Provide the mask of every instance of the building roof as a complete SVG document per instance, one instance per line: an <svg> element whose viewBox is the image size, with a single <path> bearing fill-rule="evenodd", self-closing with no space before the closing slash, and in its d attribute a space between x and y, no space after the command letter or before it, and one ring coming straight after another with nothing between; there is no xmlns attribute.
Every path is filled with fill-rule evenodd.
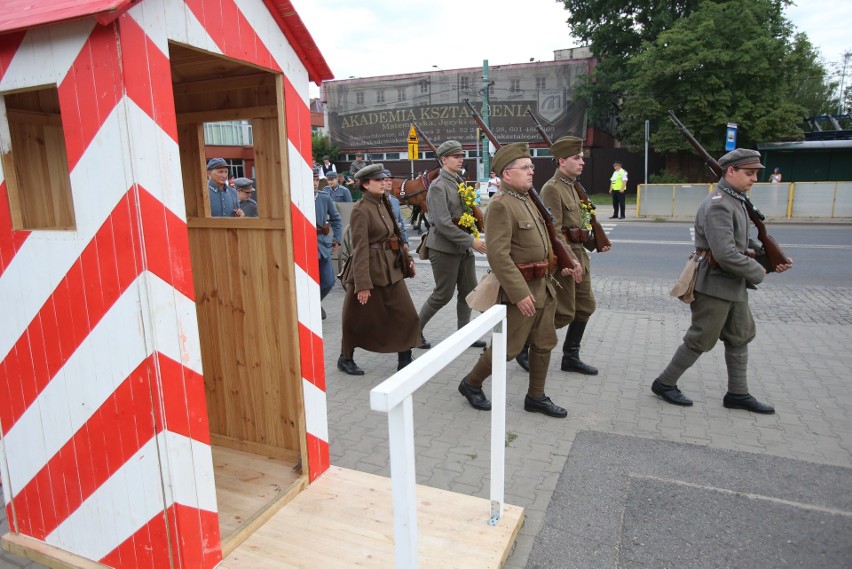
<svg viewBox="0 0 852 569"><path fill-rule="evenodd" d="M142 0L0 0L0 34L25 30L36 27L72 20L93 17L101 24L109 23ZM324 80L333 79L333 74L303 22L296 12L290 0L263 0L278 25L306 68L310 79L319 85Z"/></svg>

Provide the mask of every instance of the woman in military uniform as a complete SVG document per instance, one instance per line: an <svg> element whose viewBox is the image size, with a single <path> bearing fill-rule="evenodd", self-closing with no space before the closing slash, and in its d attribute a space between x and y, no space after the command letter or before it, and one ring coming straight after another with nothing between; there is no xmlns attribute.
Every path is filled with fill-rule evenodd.
<svg viewBox="0 0 852 569"><path fill-rule="evenodd" d="M387 353L398 352L398 370L412 362L411 348L418 344L420 333L419 318L404 281L401 252L402 248L384 191L383 164L374 164L357 171L355 178L361 182L363 194L352 210L350 221L352 244L352 256L349 269L344 271L343 280L346 289L343 308L342 351L337 363L339 369L351 375L363 375L364 371L354 362L354 349L358 347L374 352Z"/></svg>

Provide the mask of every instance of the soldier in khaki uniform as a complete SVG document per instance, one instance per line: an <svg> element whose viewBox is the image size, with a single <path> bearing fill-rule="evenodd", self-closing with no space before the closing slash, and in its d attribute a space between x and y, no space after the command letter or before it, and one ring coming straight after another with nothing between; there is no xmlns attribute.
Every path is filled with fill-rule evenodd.
<svg viewBox="0 0 852 569"><path fill-rule="evenodd" d="M551 252L551 246L544 221L527 194L532 186L533 168L528 145L523 142L503 146L494 156L493 167L502 180L500 191L490 202L487 211L488 244L487 255L490 266L501 286L498 301L507 305L507 357L509 361L519 353L525 343L530 343L529 361L530 366L528 391L524 403L524 410L531 412L540 412L553 417L565 417L568 413L565 409L553 403L544 391L551 352L557 343L554 321L555 307L555 292L547 277L548 263ZM488 346L472 369L457 387L475 409L490 410L491 404L481 388L485 380L492 372L492 347ZM568 268L562 274L572 274Z"/></svg>
<svg viewBox="0 0 852 569"><path fill-rule="evenodd" d="M755 413L772 414L776 410L770 405L759 401L749 393L747 379L748 344L755 338L756 328L748 303L748 288L754 289L766 276L766 260L759 242L750 239L746 194L757 180L757 174L762 168L759 151L738 149L721 156L718 164L726 170L724 176L698 207L694 224L696 249L705 255L699 266L694 291L695 300L691 303L692 323L671 361L652 384L652 392L673 405L690 406L694 403L677 388L678 379L703 353L711 350L720 338L724 344L729 389L723 399L723 407L744 409ZM774 271L780 273L792 267L792 260L788 258L788 263L777 265Z"/></svg>
<svg viewBox="0 0 852 569"><path fill-rule="evenodd" d="M563 351L561 370L576 372L587 375L598 375L598 370L582 361L579 356L580 346L588 320L595 310L596 304L592 288L588 250L594 250L594 237L590 228L583 228L582 202L572 184L583 171L582 139L566 135L552 144L550 151L557 163L557 170L551 179L541 188L541 200L548 206L554 219L554 225L571 253L576 256L583 268L583 280L577 285L573 278L558 277L557 302L555 324L557 329L568 326ZM516 359L524 369L528 369L526 347ZM608 245L601 252L610 250Z"/></svg>

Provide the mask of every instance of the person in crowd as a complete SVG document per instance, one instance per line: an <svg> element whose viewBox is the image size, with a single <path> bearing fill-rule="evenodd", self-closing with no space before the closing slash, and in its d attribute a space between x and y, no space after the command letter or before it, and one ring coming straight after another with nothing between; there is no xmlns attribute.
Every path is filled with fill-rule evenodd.
<svg viewBox="0 0 852 569"><path fill-rule="evenodd" d="M781 168L779 167L775 167L773 172L770 176L770 180L769 178L770 183L780 183L782 180Z"/></svg>
<svg viewBox="0 0 852 569"><path fill-rule="evenodd" d="M319 165L319 175L321 179L327 177L329 172L333 172L337 173L336 166L330 162L330 156L325 154L322 158L322 164Z"/></svg>
<svg viewBox="0 0 852 569"><path fill-rule="evenodd" d="M211 217L243 217L244 213L239 206L239 198L236 189L228 183L229 168L226 161L221 158L211 158L207 164L208 186Z"/></svg>
<svg viewBox="0 0 852 569"><path fill-rule="evenodd" d="M235 179L234 183L239 199L239 207L244 213L244 217L258 217L258 207L257 202L252 198L256 190L253 186L253 182L250 178L241 177Z"/></svg>
<svg viewBox="0 0 852 569"><path fill-rule="evenodd" d="M622 168L622 164L617 161L613 163L614 172L611 176L609 192L612 196L614 214L609 218L613 219L618 218L625 219L625 212L626 204L625 193L627 189L628 173Z"/></svg>
<svg viewBox="0 0 852 569"><path fill-rule="evenodd" d="M419 322L416 310L404 281L402 248L389 203L385 194L383 164L373 164L357 171L356 178L363 186L363 197L353 207L350 219L352 255L348 269L344 270L342 278L346 290L343 305L342 348L337 364L337 368L351 375L363 375L364 371L354 362L354 350L359 347L369 351L383 353L398 352L398 371L413 361L411 348L419 342ZM410 261L410 271L414 270L413 261Z"/></svg>
<svg viewBox="0 0 852 569"><path fill-rule="evenodd" d="M590 272L590 261L587 251L594 249L594 236L591 229L590 212L583 203L573 185L583 171L584 163L582 144L584 140L571 136L565 136L554 142L549 151L558 165L552 178L545 183L540 192L542 200L551 211L555 228L568 249L579 261L583 270L582 282L578 283L572 278L567 278L557 275L557 299L555 325L557 329L568 326L563 348L563 354L560 369L564 371L575 372L587 375L598 375L598 369L581 361L579 355L581 343L588 322L596 307ZM516 360L522 367L528 370L527 355L527 345ZM609 245L602 252L610 251Z"/></svg>
<svg viewBox="0 0 852 569"><path fill-rule="evenodd" d="M339 175L335 172L331 171L327 173L326 178L328 182L329 194L332 200L336 202L352 202L353 199L349 189L339 184Z"/></svg>
<svg viewBox="0 0 852 569"><path fill-rule="evenodd" d="M551 353L557 342L554 320L556 303L554 288L548 276L551 245L544 219L528 195L533 183L533 166L527 143L513 143L502 146L495 154L492 165L502 181L500 190L489 203L486 213L486 227L488 231L487 257L492 270L500 285L497 301L506 305L507 315L507 362L515 357L526 343L530 344L528 389L524 402L524 409L529 412L537 412L560 418L567 416L567 410L555 404L544 392ZM490 410L491 404L481 387L492 372L492 345L483 351L473 368L460 382L458 390L475 409ZM573 273L573 267L561 270L563 277Z"/></svg>
<svg viewBox="0 0 852 569"><path fill-rule="evenodd" d="M384 169L382 173L386 176L384 180L384 191L391 205L394 214L394 218L401 232L402 240L406 251L409 251L409 243L405 223L401 211L401 205L398 199L394 196L392 191L393 181L392 173L388 169Z"/></svg>
<svg viewBox="0 0 852 569"><path fill-rule="evenodd" d="M342 242L342 220L330 195L329 188L319 188L319 175L314 180L316 224L318 245L320 288L320 300L324 299L332 289L336 278L331 257L333 252L339 248ZM321 313L322 319L326 319L326 313L321 306Z"/></svg>
<svg viewBox="0 0 852 569"><path fill-rule="evenodd" d="M476 285L474 250L484 254L486 250L486 242L473 236L470 228L461 227L459 222L466 210L459 192L463 179L460 174L463 164L464 155L461 143L452 139L441 144L436 150L436 156L441 163L441 171L430 187L426 198L432 226L427 236L426 246L429 250L429 258L435 282L435 288L420 310L421 340L419 345L420 349L429 349L431 345L425 338L423 330L434 315L453 299L453 293L457 291L456 311L457 315L457 328L461 328L470 321L471 310L466 301L466 297ZM477 340L472 347L485 347L485 341Z"/></svg>
<svg viewBox="0 0 852 569"><path fill-rule="evenodd" d="M728 383L728 389L722 400L723 406L763 414L773 414L774 406L759 401L750 393L747 380L748 345L756 336L756 326L749 306L747 289L754 289L766 277L768 261L759 242L750 239L748 209L753 207L746 194L757 180L758 172L765 167L760 163L760 152L748 149L737 149L722 156L718 162L725 174L700 204L694 222L696 254L704 256L698 267L694 290L694 300L690 303L691 324L669 364L652 383L651 391L671 405L690 406L694 403L677 388L679 378L703 353L711 350L719 339L724 343ZM778 273L791 269L793 261L788 258L786 263L777 265L774 269Z"/></svg>
<svg viewBox="0 0 852 569"><path fill-rule="evenodd" d="M364 156L363 152L356 152L355 156L355 160L351 164L349 170L349 175L354 177L357 172L361 169L367 166L367 162L364 160Z"/></svg>
<svg viewBox="0 0 852 569"><path fill-rule="evenodd" d="M500 178L491 170L487 190L489 198L496 194L499 189L500 185Z"/></svg>

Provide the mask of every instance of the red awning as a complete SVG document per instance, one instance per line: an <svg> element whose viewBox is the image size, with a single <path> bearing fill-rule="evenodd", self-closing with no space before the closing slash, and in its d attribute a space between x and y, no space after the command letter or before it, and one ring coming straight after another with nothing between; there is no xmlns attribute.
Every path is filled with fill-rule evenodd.
<svg viewBox="0 0 852 569"><path fill-rule="evenodd" d="M89 17L94 17L102 24L109 23L141 0L0 0L0 34L28 29L55 23ZM333 74L310 34L289 0L263 0L267 7L307 70L310 80L318 84L325 80L334 79Z"/></svg>

